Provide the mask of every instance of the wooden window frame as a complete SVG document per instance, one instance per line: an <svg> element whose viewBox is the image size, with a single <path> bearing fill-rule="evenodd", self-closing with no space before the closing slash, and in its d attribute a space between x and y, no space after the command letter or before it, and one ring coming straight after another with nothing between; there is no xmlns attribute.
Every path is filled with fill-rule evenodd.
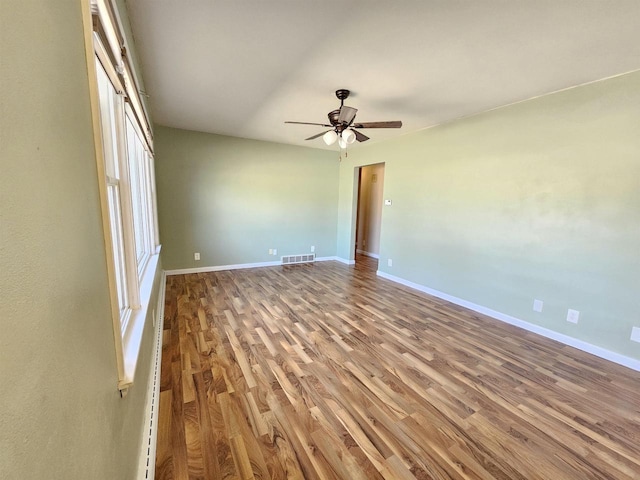
<svg viewBox="0 0 640 480"><path fill-rule="evenodd" d="M158 233L153 162L153 138L148 117L140 97L133 69L126 55L127 48L117 10L110 0L82 0L84 33L97 169L106 259L118 378L117 386L123 396L133 383L146 319L150 310L150 299L157 271L160 249ZM114 105L116 157L119 173L116 177L108 175L103 140L98 72L99 67L103 69L119 99ZM129 151L127 140L127 120L132 125L138 138L133 152ZM140 199L132 198L131 165L138 170L137 177ZM136 254L136 228L144 243L144 254L139 259ZM134 202L141 200L139 211L144 213L142 222L134 223ZM118 279L119 268L115 263L124 257L125 282ZM118 289L124 282L127 299L124 306ZM122 228L122 245L118 244L118 236L114 237L112 230ZM112 207L113 201L119 201L119 219ZM118 200L109 197L110 189L117 192Z"/></svg>

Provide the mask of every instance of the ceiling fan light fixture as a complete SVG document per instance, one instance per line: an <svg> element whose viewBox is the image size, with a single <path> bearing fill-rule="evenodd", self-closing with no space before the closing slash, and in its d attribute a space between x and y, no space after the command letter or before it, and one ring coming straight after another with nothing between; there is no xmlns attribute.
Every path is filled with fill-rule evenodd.
<svg viewBox="0 0 640 480"><path fill-rule="evenodd" d="M358 109L344 105L344 100L349 97L350 91L345 89L336 90L336 96L340 101L340 107L328 113L328 123L322 123L291 121L285 121L286 124L291 124L321 126L328 129L304 139L307 141L316 139L322 136L324 143L328 146L333 145L337 141L341 150L346 150L348 146L356 141L363 142L371 139L361 132L360 129L369 128L402 128L402 121L354 122Z"/></svg>
<svg viewBox="0 0 640 480"><path fill-rule="evenodd" d="M331 130L327 132L322 136L322 138L326 145L332 145L338 138L338 136L336 132L332 130Z"/></svg>
<svg viewBox="0 0 640 480"><path fill-rule="evenodd" d="M354 143L356 139L356 135L355 134L351 129L347 129L342 132L341 136L344 141L346 144L350 144Z"/></svg>

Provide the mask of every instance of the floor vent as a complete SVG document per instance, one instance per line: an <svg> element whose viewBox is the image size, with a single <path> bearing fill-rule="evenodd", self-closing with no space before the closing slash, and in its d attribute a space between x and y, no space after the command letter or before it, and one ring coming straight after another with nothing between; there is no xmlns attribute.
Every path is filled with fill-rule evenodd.
<svg viewBox="0 0 640 480"><path fill-rule="evenodd" d="M315 253L305 254L285 256L281 257L283 265L295 264L313 262L315 261Z"/></svg>

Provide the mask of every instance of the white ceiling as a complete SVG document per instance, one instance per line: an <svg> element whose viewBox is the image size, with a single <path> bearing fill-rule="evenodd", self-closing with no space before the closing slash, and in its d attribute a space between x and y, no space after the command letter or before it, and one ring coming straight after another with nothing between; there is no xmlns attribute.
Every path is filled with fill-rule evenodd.
<svg viewBox="0 0 640 480"><path fill-rule="evenodd" d="M561 89L640 69L640 0L469 0L465 1L287 0L126 0L154 123L166 126L327 149L321 138L304 142L304 138L323 131L322 127L283 124L285 120L327 123L326 114L340 105L333 92L342 87L354 92L345 103L358 109L357 121L403 120L404 126L399 130L362 130L375 142Z"/></svg>

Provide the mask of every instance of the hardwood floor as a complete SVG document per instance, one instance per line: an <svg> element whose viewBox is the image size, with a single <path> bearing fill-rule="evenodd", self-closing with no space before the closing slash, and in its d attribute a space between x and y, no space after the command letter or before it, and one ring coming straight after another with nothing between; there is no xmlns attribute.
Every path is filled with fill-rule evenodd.
<svg viewBox="0 0 640 480"><path fill-rule="evenodd" d="M640 479L640 374L636 372L377 277L365 261L349 267L331 261L313 264L173 276L167 278L156 473L156 479L540 479Z"/></svg>
<svg viewBox="0 0 640 480"><path fill-rule="evenodd" d="M356 268L360 270L369 270L375 273L378 268L378 260L369 256L361 254L356 254Z"/></svg>

